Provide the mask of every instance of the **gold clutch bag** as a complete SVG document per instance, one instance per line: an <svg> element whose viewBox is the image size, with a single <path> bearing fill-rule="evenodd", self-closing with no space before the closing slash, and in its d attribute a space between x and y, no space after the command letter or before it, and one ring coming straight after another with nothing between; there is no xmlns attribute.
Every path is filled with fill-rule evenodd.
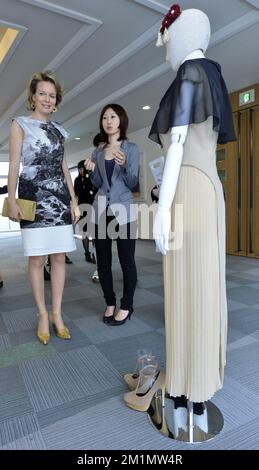
<svg viewBox="0 0 259 470"><path fill-rule="evenodd" d="M32 221L36 220L35 219L36 207L36 202L34 201L23 199L19 199L19 197L16 201L22 212L23 216L23 220ZM8 214L8 198L5 198L2 210L2 216L6 217L10 216Z"/></svg>

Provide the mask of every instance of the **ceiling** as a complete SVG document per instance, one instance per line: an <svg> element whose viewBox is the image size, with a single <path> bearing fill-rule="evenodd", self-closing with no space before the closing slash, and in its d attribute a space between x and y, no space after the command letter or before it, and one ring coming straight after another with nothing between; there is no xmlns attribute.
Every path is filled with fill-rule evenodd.
<svg viewBox="0 0 259 470"><path fill-rule="evenodd" d="M156 48L155 43L158 29L162 18L174 1L171 0L64 0L0 0L0 28L13 27L20 31L15 43L0 67L0 160L7 160L7 139L12 116L26 114L26 85L31 74L35 71L53 69L65 88L66 94L55 119L63 124L70 131L69 155L91 146L93 137L98 130L98 118L101 108L109 102L117 102L127 109L130 120L130 132L143 128L151 124L155 112L162 96L174 77L173 73L165 61L165 48ZM207 56L220 63L230 92L259 81L258 49L259 27L259 0L181 0L181 8L199 8L208 14L211 22L212 36ZM142 111L142 105L151 105L151 111ZM80 137L81 141L76 141L74 137Z"/></svg>

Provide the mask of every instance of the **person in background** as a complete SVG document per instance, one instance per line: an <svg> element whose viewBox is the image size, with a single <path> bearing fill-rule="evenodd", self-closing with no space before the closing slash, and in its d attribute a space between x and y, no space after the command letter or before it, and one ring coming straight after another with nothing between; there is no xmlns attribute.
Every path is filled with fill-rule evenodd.
<svg viewBox="0 0 259 470"><path fill-rule="evenodd" d="M9 219L20 223L21 227L24 255L29 257L29 275L34 297L38 310L39 320L37 330L37 337L40 342L45 345L49 342L50 336L49 321L51 321L57 336L62 339L70 339L70 332L63 322L61 308L65 277L65 253L76 249L73 233L72 221L76 224L80 215L73 185L64 154L64 142L68 135L65 129L58 123L49 119L62 100L63 90L57 79L50 71L32 74L28 88L28 108L32 113L28 116L21 116L14 119L12 123L10 132L9 151L10 161L8 179L8 188L9 192L8 205ZM23 165L22 172L19 177L19 185L18 192L20 198L36 201L36 213L35 220L31 222L23 220L21 211L15 200L15 196L21 158ZM51 263L52 312L49 316L46 306L44 290L44 262L46 254L51 256Z"/></svg>
<svg viewBox="0 0 259 470"><path fill-rule="evenodd" d="M137 274L135 260L135 242L136 216L133 205L133 198L131 189L135 187L138 181L139 169L139 149L137 145L127 140L128 117L124 108L117 104L108 104L102 110L99 122L101 134L106 143L104 147L93 152L92 159L88 158L85 162L86 169L91 172L91 180L98 189L93 206L95 210L95 219L96 249L99 279L104 295L106 306L102 321L112 326L123 325L133 312L133 300L137 279ZM112 238L116 238L110 232L110 225L115 227L113 232L119 232L116 240L119 259L123 275L123 292L119 310L115 316L116 302L116 296L113 288L112 263ZM113 212L113 205L118 207ZM99 199L101 203L99 208Z"/></svg>
<svg viewBox="0 0 259 470"><path fill-rule="evenodd" d="M50 275L51 269L51 262L50 255L48 255L45 260L44 265L44 280L49 281L50 281L51 277L51 273ZM65 264L71 264L73 263L71 259L65 254Z"/></svg>
<svg viewBox="0 0 259 470"><path fill-rule="evenodd" d="M84 160L81 160L78 164L78 175L74 181L74 188L75 194L78 199L78 203L79 207L84 204L92 205L97 189L93 185L91 181L89 172L85 168L84 164ZM84 249L85 259L88 262L95 262L94 258L91 254L89 248L89 239L84 230L82 241ZM84 211L80 218L84 218L86 213Z"/></svg>

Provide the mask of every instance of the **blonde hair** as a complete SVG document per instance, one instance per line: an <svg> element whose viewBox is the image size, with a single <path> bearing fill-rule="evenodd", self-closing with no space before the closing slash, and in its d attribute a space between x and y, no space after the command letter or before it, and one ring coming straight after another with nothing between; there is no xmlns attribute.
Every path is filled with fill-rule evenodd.
<svg viewBox="0 0 259 470"><path fill-rule="evenodd" d="M61 103L63 96L63 89L61 85L55 76L51 71L46 71L44 72L37 72L32 75L28 84L28 88L27 109L30 110L34 110L33 105L34 101L33 100L33 96L36 92L37 88L39 82L43 81L52 83L55 87L56 91L56 106L57 106Z"/></svg>

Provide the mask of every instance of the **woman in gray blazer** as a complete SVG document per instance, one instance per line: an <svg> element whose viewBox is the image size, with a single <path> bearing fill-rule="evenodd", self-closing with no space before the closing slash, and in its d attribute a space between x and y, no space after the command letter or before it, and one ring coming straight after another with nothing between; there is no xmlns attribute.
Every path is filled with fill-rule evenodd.
<svg viewBox="0 0 259 470"><path fill-rule="evenodd" d="M91 171L91 179L94 186L98 189L93 206L95 218L95 227L96 249L99 278L107 306L103 316L103 321L112 326L123 325L133 312L133 298L136 286L137 278L135 259L136 217L131 189L135 187L138 181L139 171L139 150L137 145L128 141L127 137L128 119L126 111L119 104L108 104L103 109L100 116L100 129L105 145L102 149L97 149L93 152L92 159L86 159L85 165L87 170ZM118 253L123 275L123 295L121 299L119 310L115 316L116 302L116 296L113 289L112 262L112 239L116 239Z"/></svg>

